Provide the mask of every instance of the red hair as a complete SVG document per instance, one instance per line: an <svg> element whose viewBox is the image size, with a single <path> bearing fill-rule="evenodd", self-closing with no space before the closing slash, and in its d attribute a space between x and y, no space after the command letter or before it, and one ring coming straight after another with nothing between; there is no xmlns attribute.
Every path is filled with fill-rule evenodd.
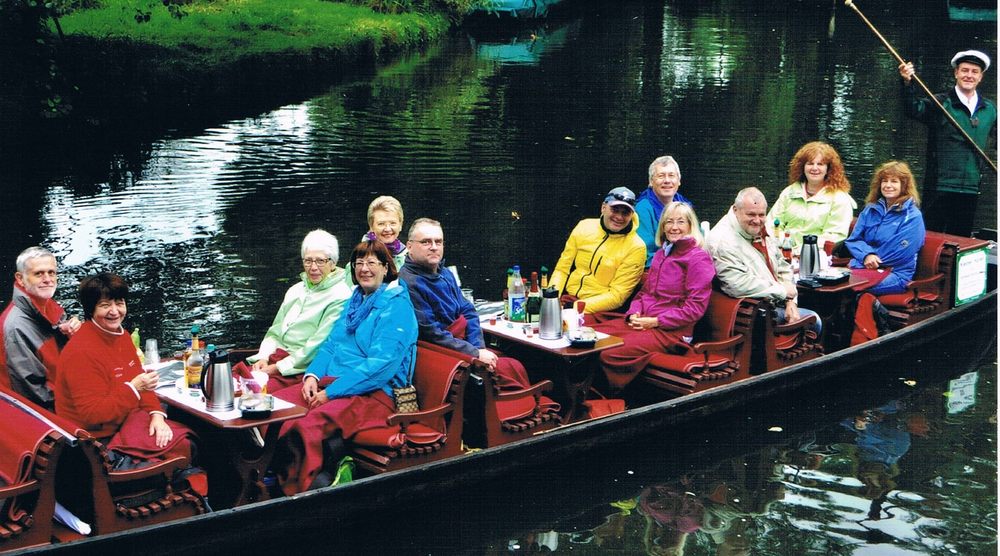
<svg viewBox="0 0 1000 556"><path fill-rule="evenodd" d="M819 157L829 166L824 180L825 185L836 191L849 192L851 186L845 175L843 165L838 153L831 145L817 140L806 144L798 150L789 163L789 183L805 182L804 168L807 162Z"/></svg>

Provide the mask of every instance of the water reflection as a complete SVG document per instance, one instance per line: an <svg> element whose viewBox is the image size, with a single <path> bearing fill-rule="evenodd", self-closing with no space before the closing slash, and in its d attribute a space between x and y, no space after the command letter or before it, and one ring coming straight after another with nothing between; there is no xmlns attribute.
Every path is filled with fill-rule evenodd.
<svg viewBox="0 0 1000 556"><path fill-rule="evenodd" d="M657 468L671 469L666 454L630 462L635 486L631 494L557 519L537 530L497 544L512 553L553 552L561 553L730 554L996 554L996 429L994 364L947 383L928 384L925 389L850 412L838 421L803 432L779 444L749 445L746 453L706 464L682 465L678 475L657 474ZM975 446L964 445L964 438L979 437ZM955 397L963 399L959 407L950 402Z"/></svg>
<svg viewBox="0 0 1000 556"><path fill-rule="evenodd" d="M523 29L503 30L481 30L471 33L469 37L470 44L474 49L476 58L495 62L506 65L530 64L537 65L546 51L561 46L566 41L570 28L577 25L572 24L558 27L540 26L529 26Z"/></svg>
<svg viewBox="0 0 1000 556"><path fill-rule="evenodd" d="M392 194L401 200L409 220L426 215L442 221L450 238L447 257L478 297L496 297L505 269L515 262L530 270L553 265L573 224L597 212L603 193L617 184L643 189L649 161L667 151L681 163L684 189L704 220L718 221L739 188L754 183L773 197L785 186L787 161L800 144L819 138L837 144L860 199L873 164L890 157L906 158L921 173L925 130L892 106L898 80L893 63L854 16L825 2L699 1L688 0L604 2L582 0L513 36L457 36L383 68L375 75L337 84L318 97L193 132L169 132L144 141L140 131L0 162L0 179L10 211L8 240L0 249L0 274L10 276L17 251L32 243L45 243L57 253L65 271L58 297L71 305L76 280L99 269L121 272L137 290L130 323L166 340L180 338L193 321L202 321L213 341L246 346L258 340L297 271L298 243L307 231L321 226L340 237L344 254L365 230L365 208L375 195ZM986 24L942 24L940 6L896 0L882 3L877 19L902 52L911 53L934 88L948 81L948 56L968 40L989 51L996 50L996 29ZM995 89L994 73L987 72L984 90ZM831 37L830 16L840 14ZM989 206L979 220L993 221Z"/></svg>

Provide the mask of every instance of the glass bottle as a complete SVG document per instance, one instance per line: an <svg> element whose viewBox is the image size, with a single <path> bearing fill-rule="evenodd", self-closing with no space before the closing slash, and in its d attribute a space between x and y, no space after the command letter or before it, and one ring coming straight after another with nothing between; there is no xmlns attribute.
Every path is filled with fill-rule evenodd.
<svg viewBox="0 0 1000 556"><path fill-rule="evenodd" d="M528 317L527 322L538 322L541 305L541 291L539 287L539 276L538 272L531 272L530 286L527 295L527 300L526 313Z"/></svg>
<svg viewBox="0 0 1000 556"><path fill-rule="evenodd" d="M526 322L526 295L524 283L521 277L519 264L513 267L513 273L509 290L510 320L514 322Z"/></svg>
<svg viewBox="0 0 1000 556"><path fill-rule="evenodd" d="M791 263L794 249L794 245L792 240L788 231L786 231L781 241L780 246L783 258L788 262Z"/></svg>
<svg viewBox="0 0 1000 556"><path fill-rule="evenodd" d="M193 325L191 329L191 345L190 352L185 361L185 373L188 388L197 388L201 385L202 372L204 365L204 357L198 337L201 328L197 325Z"/></svg>

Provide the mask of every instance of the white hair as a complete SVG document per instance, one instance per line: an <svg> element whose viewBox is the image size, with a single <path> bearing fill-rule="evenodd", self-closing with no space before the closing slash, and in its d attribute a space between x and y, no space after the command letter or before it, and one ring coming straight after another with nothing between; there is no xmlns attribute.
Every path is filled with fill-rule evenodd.
<svg viewBox="0 0 1000 556"><path fill-rule="evenodd" d="M25 249L19 254L16 260L16 271L19 272L24 273L26 269L26 265L27 261L32 259L50 257L54 259L55 257L50 251L39 246L33 246Z"/></svg>
<svg viewBox="0 0 1000 556"><path fill-rule="evenodd" d="M739 191L734 202L734 208L742 208L744 202L751 202L762 201L766 206L767 200L763 193L757 187L748 187Z"/></svg>
<svg viewBox="0 0 1000 556"><path fill-rule="evenodd" d="M331 261L334 266L338 263L339 255L339 245L336 237L322 229L317 229L308 233L303 240L301 248L301 256L304 257L307 251L314 250L322 251Z"/></svg>
<svg viewBox="0 0 1000 556"><path fill-rule="evenodd" d="M677 173L678 180L681 180L681 173L678 162L670 155L664 155L653 160L648 169L648 178L651 180L657 168L661 166L673 166Z"/></svg>

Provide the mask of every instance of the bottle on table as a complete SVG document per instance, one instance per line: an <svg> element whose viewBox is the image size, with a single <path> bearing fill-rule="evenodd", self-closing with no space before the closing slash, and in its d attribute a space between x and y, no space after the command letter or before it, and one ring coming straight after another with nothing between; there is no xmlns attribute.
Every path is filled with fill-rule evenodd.
<svg viewBox="0 0 1000 556"><path fill-rule="evenodd" d="M524 284L520 274L520 268L518 264L513 267L513 272L511 280L511 285L509 289L510 320L514 322L526 322L526 294Z"/></svg>
<svg viewBox="0 0 1000 556"><path fill-rule="evenodd" d="M541 305L541 291L539 287L539 277L538 272L531 272L530 286L528 290L526 304L526 313L528 317L527 322L538 322Z"/></svg>
<svg viewBox="0 0 1000 556"><path fill-rule="evenodd" d="M132 342L136 349L137 355L141 365L145 365L145 355L141 348L141 341L139 332L139 328L138 326L133 329L130 335Z"/></svg>
<svg viewBox="0 0 1000 556"><path fill-rule="evenodd" d="M188 388L197 388L201 385L202 373L205 359L201 347L201 343L198 338L200 331L200 326L194 324L191 329L191 347L185 359L185 373Z"/></svg>
<svg viewBox="0 0 1000 556"><path fill-rule="evenodd" d="M513 269L509 266L506 271L506 278L502 292L502 298L504 302L504 315L509 321L511 317L509 298L509 292L511 287L512 281Z"/></svg>
<svg viewBox="0 0 1000 556"><path fill-rule="evenodd" d="M779 245L782 253L783 258L788 262L791 263L794 249L794 245L789 232L785 231L782 239Z"/></svg>

